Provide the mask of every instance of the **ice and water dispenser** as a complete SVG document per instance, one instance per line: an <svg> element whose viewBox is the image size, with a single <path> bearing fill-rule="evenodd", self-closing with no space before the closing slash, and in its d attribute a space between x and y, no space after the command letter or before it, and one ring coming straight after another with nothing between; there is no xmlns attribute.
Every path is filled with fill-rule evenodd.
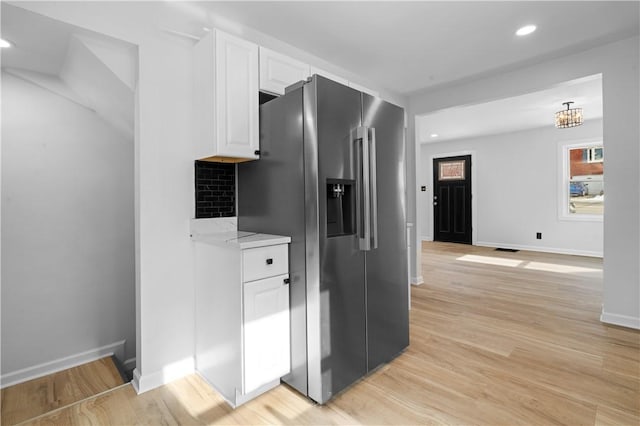
<svg viewBox="0 0 640 426"><path fill-rule="evenodd" d="M327 225L327 237L335 237L355 234L356 215L355 202L355 181L342 179L327 179L326 187Z"/></svg>

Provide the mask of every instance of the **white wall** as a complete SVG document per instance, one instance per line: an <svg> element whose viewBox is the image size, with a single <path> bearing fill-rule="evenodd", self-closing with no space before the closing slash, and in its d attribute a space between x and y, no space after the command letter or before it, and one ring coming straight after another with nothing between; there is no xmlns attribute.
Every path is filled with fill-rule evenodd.
<svg viewBox="0 0 640 426"><path fill-rule="evenodd" d="M138 46L139 58L138 76L136 145L136 239L137 363L134 384L144 391L193 371L194 331L194 305L193 248L189 236L189 221L193 214L192 91L192 47L195 41L168 33L164 28L181 28L174 23L195 22L206 17L188 3L156 2L16 2L15 5L62 21L130 42ZM277 50L283 46L285 53L294 56L296 52L291 46L248 29L238 28L232 24L221 28ZM404 103L404 98L385 93L399 103Z"/></svg>
<svg viewBox="0 0 640 426"><path fill-rule="evenodd" d="M100 119L94 112L50 91L3 72L2 82L2 376L126 340L123 361L135 357L133 161L133 142Z"/></svg>
<svg viewBox="0 0 640 426"><path fill-rule="evenodd" d="M625 40L517 70L417 94L410 98L410 118L449 107L483 102L541 90L566 81L599 73L603 73L603 134L607 150L607 195L604 219L604 268L603 321L640 328L640 206L638 184L640 180L638 162L640 158L639 99L639 41L638 36Z"/></svg>
<svg viewBox="0 0 640 426"><path fill-rule="evenodd" d="M193 209L193 163L191 130L192 104L192 41L171 35L159 28L157 22L171 17L162 16L164 3L152 2L20 2L15 5L59 20L117 38L137 45L139 57L136 108L135 174L137 346L136 385L144 391L193 371L194 333L194 299L193 248L189 236L189 223Z"/></svg>
<svg viewBox="0 0 640 426"><path fill-rule="evenodd" d="M558 204L561 181L559 174L559 146L573 141L591 138L602 138L602 120L592 120L579 127L571 129L555 129L551 123L550 127L461 140L421 144L421 165L422 175L418 185L427 186L427 192L420 192L419 215L424 239L433 240L433 158L442 157L455 152L473 152L474 202L476 209L475 236L477 245L588 255L602 256L603 244L603 222L583 222L560 220L558 212ZM543 239L536 240L536 232L542 232Z"/></svg>

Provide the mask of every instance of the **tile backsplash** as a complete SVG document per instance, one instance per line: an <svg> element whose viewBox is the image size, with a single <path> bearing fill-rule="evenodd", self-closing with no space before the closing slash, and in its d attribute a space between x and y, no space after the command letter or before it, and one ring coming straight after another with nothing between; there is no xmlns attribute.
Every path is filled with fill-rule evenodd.
<svg viewBox="0 0 640 426"><path fill-rule="evenodd" d="M207 162L203 161L195 161L195 218L204 218L231 217L236 215L235 206L235 164Z"/></svg>

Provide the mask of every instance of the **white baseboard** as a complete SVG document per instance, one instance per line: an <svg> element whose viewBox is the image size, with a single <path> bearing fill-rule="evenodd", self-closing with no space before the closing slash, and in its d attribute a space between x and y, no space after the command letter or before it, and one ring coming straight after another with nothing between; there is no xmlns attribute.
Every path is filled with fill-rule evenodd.
<svg viewBox="0 0 640 426"><path fill-rule="evenodd" d="M521 250L551 253L595 257L603 258L603 253L594 251L580 250L547 247L533 246L503 243L489 242L477 241L475 245L484 247L503 248Z"/></svg>
<svg viewBox="0 0 640 426"><path fill-rule="evenodd" d="M142 375L141 376L139 368L136 367L133 372L133 377L132 384L137 393L140 394L169 383L195 372L195 361L193 357L189 357L180 361L167 365L160 371L148 374Z"/></svg>
<svg viewBox="0 0 640 426"><path fill-rule="evenodd" d="M122 364L125 371L128 371L133 370L136 366L136 358L134 357L124 361Z"/></svg>
<svg viewBox="0 0 640 426"><path fill-rule="evenodd" d="M422 236L421 239L423 241L433 241L433 237L431 236Z"/></svg>
<svg viewBox="0 0 640 426"><path fill-rule="evenodd" d="M411 277L411 284L414 285L420 285L424 283L423 277L422 276L419 276L415 277Z"/></svg>
<svg viewBox="0 0 640 426"><path fill-rule="evenodd" d="M141 379L139 371L137 367L133 370L133 378L131 382L132 385L137 394L140 394L140 379Z"/></svg>
<svg viewBox="0 0 640 426"><path fill-rule="evenodd" d="M108 356L115 356L121 360L124 356L125 339L111 344L48 362L29 367L2 375L0 378L0 388L3 388L47 375L51 374L96 360Z"/></svg>
<svg viewBox="0 0 640 426"><path fill-rule="evenodd" d="M600 318L601 322L635 329L640 329L640 318L623 315L607 313L603 311Z"/></svg>

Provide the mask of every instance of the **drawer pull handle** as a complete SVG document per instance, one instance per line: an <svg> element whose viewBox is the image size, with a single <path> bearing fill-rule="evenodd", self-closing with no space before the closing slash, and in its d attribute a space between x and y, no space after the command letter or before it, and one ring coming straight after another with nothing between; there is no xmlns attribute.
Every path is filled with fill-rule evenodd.
<svg viewBox="0 0 640 426"><path fill-rule="evenodd" d="M266 264L269 265L273 264L273 259L271 258L267 258L266 260Z"/></svg>
<svg viewBox="0 0 640 426"><path fill-rule="evenodd" d="M290 284L290 278L287 278L283 280L284 284Z"/></svg>

